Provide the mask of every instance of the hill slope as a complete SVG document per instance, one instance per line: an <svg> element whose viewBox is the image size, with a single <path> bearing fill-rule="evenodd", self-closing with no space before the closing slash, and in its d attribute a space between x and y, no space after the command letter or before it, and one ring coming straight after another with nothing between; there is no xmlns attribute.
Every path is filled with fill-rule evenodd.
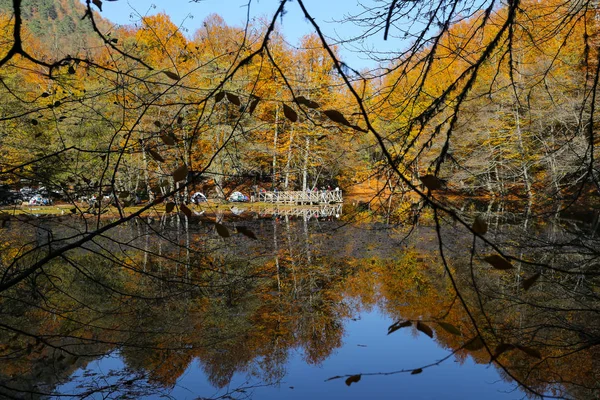
<svg viewBox="0 0 600 400"><path fill-rule="evenodd" d="M93 31L89 18L81 19L86 10L84 5L78 0L23 0L22 15L25 27L36 40L40 43L47 54L54 58L60 58L68 54L75 55L82 55L90 52L101 43ZM12 0L0 0L0 11L9 15L13 13ZM106 31L111 25L95 13L96 23Z"/></svg>

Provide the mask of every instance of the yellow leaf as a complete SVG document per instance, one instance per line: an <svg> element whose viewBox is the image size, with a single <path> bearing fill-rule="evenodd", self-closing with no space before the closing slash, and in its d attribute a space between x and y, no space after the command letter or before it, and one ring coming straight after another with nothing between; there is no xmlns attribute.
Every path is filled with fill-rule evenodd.
<svg viewBox="0 0 600 400"><path fill-rule="evenodd" d="M179 75L176 73L169 71L163 71L164 74L171 79L175 80L177 81L181 79Z"/></svg>
<svg viewBox="0 0 600 400"><path fill-rule="evenodd" d="M432 175L425 175L420 178L420 179L425 186L426 187L430 190L436 190L441 188L442 186L442 181L437 178L436 176Z"/></svg>
<svg viewBox="0 0 600 400"><path fill-rule="evenodd" d="M226 238L230 237L230 235L229 231L224 225L217 223L215 223L216 230L219 235L220 236Z"/></svg>
<svg viewBox="0 0 600 400"><path fill-rule="evenodd" d="M215 95L215 102L220 102L225 96L225 92L223 91L220 92Z"/></svg>
<svg viewBox="0 0 600 400"><path fill-rule="evenodd" d="M259 98L255 98L250 104L248 109L248 113L251 114L253 113L257 105L260 100Z"/></svg>
<svg viewBox="0 0 600 400"><path fill-rule="evenodd" d="M164 158L157 152L152 149L147 149L148 153L152 156L153 159L159 162L165 162Z"/></svg>
<svg viewBox="0 0 600 400"><path fill-rule="evenodd" d="M431 338L433 338L433 332L431 328L425 324L420 321L418 321L416 326L417 330L418 330L424 333Z"/></svg>
<svg viewBox="0 0 600 400"><path fill-rule="evenodd" d="M188 174L188 169L186 165L183 165L178 168L172 173L175 182L177 182L182 181L186 179Z"/></svg>
<svg viewBox="0 0 600 400"><path fill-rule="evenodd" d="M514 268L510 262L501 256L496 254L488 256L483 259L490 264L495 268L501 270L506 270Z"/></svg>
<svg viewBox="0 0 600 400"><path fill-rule="evenodd" d="M453 325L445 322L438 322L438 325L446 331L454 335L460 336L461 334L460 330Z"/></svg>
<svg viewBox="0 0 600 400"><path fill-rule="evenodd" d="M315 109L320 107L321 106L317 103L308 99L303 96L298 96L294 98L294 101L298 104L304 105L310 108Z"/></svg>
<svg viewBox="0 0 600 400"><path fill-rule="evenodd" d="M347 126L350 126L350 124L343 115L343 114L336 110L326 110L322 112L330 119L335 122L343 124Z"/></svg>
<svg viewBox="0 0 600 400"><path fill-rule="evenodd" d="M232 93L226 92L226 94L228 101L235 105L240 106L241 104L240 100L238 96Z"/></svg>
<svg viewBox="0 0 600 400"><path fill-rule="evenodd" d="M170 135L166 133L164 133L160 135L160 137L164 144L168 145L170 146L175 145L175 141L173 137Z"/></svg>
<svg viewBox="0 0 600 400"><path fill-rule="evenodd" d="M287 119L288 119L292 122L296 122L298 118L297 114L292 108L285 104L283 104L284 115L285 115Z"/></svg>
<svg viewBox="0 0 600 400"><path fill-rule="evenodd" d="M345 382L347 386L349 386L353 383L356 383L360 381L361 377L361 375L359 374L357 375L353 375L347 378Z"/></svg>
<svg viewBox="0 0 600 400"><path fill-rule="evenodd" d="M411 321L398 321L389 327L388 328L388 335L394 332L399 329L404 328L402 327L407 327L412 325Z"/></svg>
<svg viewBox="0 0 600 400"><path fill-rule="evenodd" d="M477 216L474 221L472 226L472 230L476 233L481 235L485 235L487 233L488 227L486 222L479 216Z"/></svg>
<svg viewBox="0 0 600 400"><path fill-rule="evenodd" d="M522 282L523 287L526 291L533 286L540 276L540 273L535 273L535 274L526 279Z"/></svg>
<svg viewBox="0 0 600 400"><path fill-rule="evenodd" d="M241 226L236 228L237 231L247 237L255 240L259 240L258 239L254 233L246 227Z"/></svg>
<svg viewBox="0 0 600 400"><path fill-rule="evenodd" d="M188 218L192 216L192 212L188 207L183 204L181 204L180 207L180 209Z"/></svg>
<svg viewBox="0 0 600 400"><path fill-rule="evenodd" d="M512 350L516 348L514 345L506 343L500 343L496 348L494 352L493 356L491 360L492 361L496 360L499 356L505 352Z"/></svg>

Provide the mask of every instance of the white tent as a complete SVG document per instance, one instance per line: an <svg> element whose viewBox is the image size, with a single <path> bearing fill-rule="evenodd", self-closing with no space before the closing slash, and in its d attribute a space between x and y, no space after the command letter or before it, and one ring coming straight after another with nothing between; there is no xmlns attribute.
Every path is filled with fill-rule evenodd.
<svg viewBox="0 0 600 400"><path fill-rule="evenodd" d="M199 192L194 192L191 197L191 201L196 204L204 202L208 201L207 200L206 196L203 193Z"/></svg>

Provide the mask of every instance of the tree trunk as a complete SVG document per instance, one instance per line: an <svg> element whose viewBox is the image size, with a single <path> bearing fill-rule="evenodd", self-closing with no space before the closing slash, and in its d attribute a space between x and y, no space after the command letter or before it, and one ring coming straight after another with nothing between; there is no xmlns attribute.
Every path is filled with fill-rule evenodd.
<svg viewBox="0 0 600 400"><path fill-rule="evenodd" d="M310 147L310 140L309 136L306 136L306 141L305 154L302 173L303 171L303 191L306 192L308 188L307 187L308 164Z"/></svg>
<svg viewBox="0 0 600 400"><path fill-rule="evenodd" d="M273 152L272 165L272 182L271 189L273 190L276 186L277 172L276 174L277 162L277 155L278 133L278 123L279 109L279 105L277 105L276 110L275 119L274 142Z"/></svg>
<svg viewBox="0 0 600 400"><path fill-rule="evenodd" d="M287 157L285 169L285 178L284 189L288 191L289 184L290 164L291 164L292 150L294 135L294 128L292 127L290 135Z"/></svg>
<svg viewBox="0 0 600 400"><path fill-rule="evenodd" d="M515 126L518 140L519 150L521 157L521 167L523 179L528 200L528 202L531 206L532 201L532 197L531 184L530 179L528 174L527 159L527 154L526 154L523 142L523 137L520 122L520 115L517 102L515 106L515 111L514 115L515 119Z"/></svg>
<svg viewBox="0 0 600 400"><path fill-rule="evenodd" d="M142 146L142 156L143 162L144 178L147 194L148 192L149 202L150 202L154 201L155 197L150 184L148 166L146 151L144 146Z"/></svg>

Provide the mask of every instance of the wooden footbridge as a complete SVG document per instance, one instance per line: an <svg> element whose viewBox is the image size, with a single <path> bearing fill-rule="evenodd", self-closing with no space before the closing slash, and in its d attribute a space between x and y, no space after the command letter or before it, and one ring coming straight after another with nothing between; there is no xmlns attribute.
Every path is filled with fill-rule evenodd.
<svg viewBox="0 0 600 400"><path fill-rule="evenodd" d="M281 204L300 205L335 204L343 202L342 190L321 190L319 191L267 191L259 193L257 198L253 197L254 201Z"/></svg>

